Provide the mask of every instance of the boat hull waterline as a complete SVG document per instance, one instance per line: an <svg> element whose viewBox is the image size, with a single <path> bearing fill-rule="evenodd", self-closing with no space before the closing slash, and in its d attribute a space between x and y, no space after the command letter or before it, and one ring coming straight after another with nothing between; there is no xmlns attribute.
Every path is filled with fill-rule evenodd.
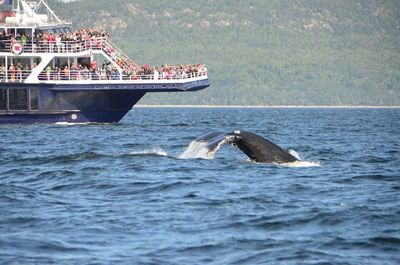
<svg viewBox="0 0 400 265"><path fill-rule="evenodd" d="M126 114L146 93L155 92L185 92L201 90L209 86L207 78L202 80L184 83L172 83L160 85L155 83L137 84L103 84L99 83L95 84L32 84L4 83L0 85L0 96L3 96L3 106L0 106L0 124L53 123L118 123ZM18 99L12 99L12 94L19 90Z"/></svg>

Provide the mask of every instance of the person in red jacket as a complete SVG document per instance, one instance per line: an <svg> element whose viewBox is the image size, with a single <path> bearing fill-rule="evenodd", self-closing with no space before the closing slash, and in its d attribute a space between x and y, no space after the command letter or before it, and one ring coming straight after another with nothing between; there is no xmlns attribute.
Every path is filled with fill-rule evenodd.
<svg viewBox="0 0 400 265"><path fill-rule="evenodd" d="M52 33L51 33L47 36L47 40L49 45L49 51L51 54L54 50L56 39L55 35Z"/></svg>

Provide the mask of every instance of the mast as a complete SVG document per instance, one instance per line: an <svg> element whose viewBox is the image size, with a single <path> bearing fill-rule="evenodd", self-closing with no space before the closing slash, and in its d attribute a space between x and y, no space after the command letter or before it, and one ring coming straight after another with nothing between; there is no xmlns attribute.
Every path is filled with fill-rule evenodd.
<svg viewBox="0 0 400 265"><path fill-rule="evenodd" d="M39 4L38 5L39 8L40 4L43 4L46 8L51 17L57 21L57 23L63 23L63 21L57 17L57 16L53 10L48 6L47 1L43 0L40 0Z"/></svg>
<svg viewBox="0 0 400 265"><path fill-rule="evenodd" d="M59 24L67 25L71 24L65 21L64 21L58 17L55 13L49 6L45 0L15 0L12 2L5 2L10 5L10 9L12 4L12 12L16 13L16 18L9 19L9 24L28 25L37 25L35 26L44 25L48 25Z"/></svg>

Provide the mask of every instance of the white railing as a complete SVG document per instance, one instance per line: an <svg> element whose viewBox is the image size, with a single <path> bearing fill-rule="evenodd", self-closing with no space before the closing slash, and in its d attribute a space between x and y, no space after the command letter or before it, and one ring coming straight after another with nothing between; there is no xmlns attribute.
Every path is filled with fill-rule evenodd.
<svg viewBox="0 0 400 265"><path fill-rule="evenodd" d="M0 72L0 81L3 82L24 82L31 73L33 71L29 70L11 70L3 72L5 71Z"/></svg>
<svg viewBox="0 0 400 265"><path fill-rule="evenodd" d="M177 80L190 79L200 77L207 77L207 71L199 72L195 72L183 75L176 75L169 77L165 77L159 76L156 80L154 75L147 75L125 74L121 75L117 72L109 74L101 73L95 73L88 71L77 71L75 70L67 71L61 70L63 71L44 71L38 75L38 79L41 81L85 81L116 80L134 81L141 80L154 80L154 82L158 82L168 80Z"/></svg>
<svg viewBox="0 0 400 265"><path fill-rule="evenodd" d="M107 38L90 38L92 39L77 41L72 41L50 42L46 41L28 42L24 43L20 41L14 41L8 40L4 41L0 41L0 52L12 52L12 46L16 43L21 44L23 48L22 52L27 53L77 53L86 51L91 50L100 50L105 49L106 45L108 41Z"/></svg>
<svg viewBox="0 0 400 265"><path fill-rule="evenodd" d="M180 74L176 74L172 76L165 75L163 76L162 74L157 76L151 75L124 74L121 75L116 71L107 72L103 71L98 72L94 72L82 70L62 70L58 71L52 70L43 70L38 76L39 81L95 81L106 80L110 81L115 80L133 81L142 80L154 80L154 82L160 82L168 80L183 80L195 78L200 77L207 77L207 71L204 70L196 72ZM10 83L19 82L24 82L32 72L32 70L19 70L0 71L0 82L12 82Z"/></svg>

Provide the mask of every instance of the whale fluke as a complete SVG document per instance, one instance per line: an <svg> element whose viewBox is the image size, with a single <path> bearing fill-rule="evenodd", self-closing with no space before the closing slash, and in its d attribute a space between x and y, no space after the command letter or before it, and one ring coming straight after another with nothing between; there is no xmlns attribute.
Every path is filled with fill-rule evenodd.
<svg viewBox="0 0 400 265"><path fill-rule="evenodd" d="M253 133L245 131L235 131L230 133L216 132L211 132L201 136L194 141L204 143L209 153L215 153L226 141L232 145L237 147L247 155L253 162L268 163L285 163L298 161L298 159L277 145L262 137Z"/></svg>

